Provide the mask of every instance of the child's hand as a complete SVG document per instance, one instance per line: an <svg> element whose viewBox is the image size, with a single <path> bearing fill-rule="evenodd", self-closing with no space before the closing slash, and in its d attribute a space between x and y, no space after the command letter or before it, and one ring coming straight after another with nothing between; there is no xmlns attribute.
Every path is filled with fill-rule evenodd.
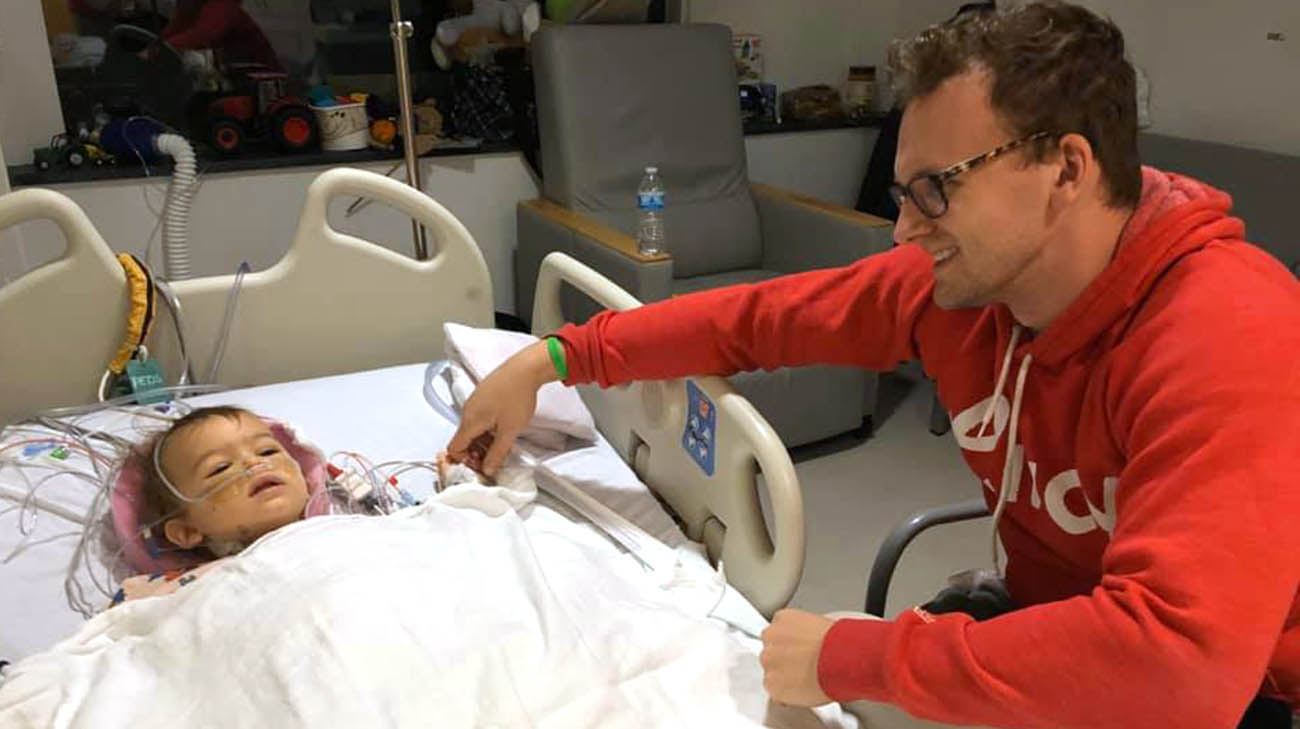
<svg viewBox="0 0 1300 729"><path fill-rule="evenodd" d="M459 483L476 482L486 485L493 485L493 479L483 473L483 464L494 437L489 433L484 433L473 440L463 453L458 455L447 451L440 453L437 458L438 474L442 489Z"/></svg>
<svg viewBox="0 0 1300 729"><path fill-rule="evenodd" d="M463 464L485 477L484 466L485 460L494 440L492 433L486 432L481 434L471 441L463 453L458 454L448 453L447 460L453 464Z"/></svg>

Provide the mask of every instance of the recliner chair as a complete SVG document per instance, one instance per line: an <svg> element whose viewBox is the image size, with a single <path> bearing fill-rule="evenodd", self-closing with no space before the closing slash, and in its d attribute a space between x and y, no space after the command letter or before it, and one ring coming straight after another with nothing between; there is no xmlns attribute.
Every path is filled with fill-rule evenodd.
<svg viewBox="0 0 1300 729"><path fill-rule="evenodd" d="M530 321L533 289L542 257L557 249L596 269L645 302L722 286L762 281L787 273L842 265L892 246L891 222L767 186L749 183L730 32L724 25L657 25L548 26L534 36L532 51L541 142L544 199L521 202L517 207L516 300L521 318ZM740 374L730 379L734 387L755 405L789 447L870 426L876 399L876 373L854 368L819 366ZM632 235L637 222L636 189L646 166L658 166L666 187L666 255L641 256ZM572 321L585 321L596 309L570 290L565 315Z"/></svg>

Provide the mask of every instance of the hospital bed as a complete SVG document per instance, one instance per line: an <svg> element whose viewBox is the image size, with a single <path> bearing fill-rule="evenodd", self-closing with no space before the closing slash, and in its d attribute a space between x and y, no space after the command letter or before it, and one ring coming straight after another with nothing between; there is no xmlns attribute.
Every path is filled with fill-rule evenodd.
<svg viewBox="0 0 1300 729"><path fill-rule="evenodd" d="M183 368L202 373L220 356L219 383L244 388L189 399L195 405L234 402L293 423L326 452L348 447L378 460L427 459L448 440L455 426L440 418L421 398L426 363L444 357L443 323L490 327L493 311L487 266L468 231L438 203L400 183L364 171L335 168L311 184L294 239L282 261L241 281L234 324L223 332L233 276L205 277L171 283L179 318L163 310L148 345L176 380ZM804 548L801 495L791 462L776 435L749 404L718 377L641 383L606 390L580 389L603 437L594 444L558 455L548 465L671 548L701 542L732 588L766 617L789 601L801 574ZM123 270L80 207L55 192L32 189L0 197L0 229L43 218L57 225L68 242L65 255L0 289L0 422L9 425L44 409L94 402L104 365L120 341L127 296ZM65 519L44 515L22 554L0 567L0 658L12 661L47 647L77 628L82 619L66 607L63 585L74 540L58 538L71 527ZM425 225L433 242L433 258L419 262L333 229L326 214L332 199L361 196L385 203ZM534 308L538 335L559 327L561 290L573 286L609 308L627 309L640 303L606 279L558 253L541 266ZM689 391L713 404L717 420L712 474L684 449ZM43 494L75 514L91 505L86 485L51 481ZM106 412L84 421L87 426L140 430L140 416ZM9 554L17 541L20 510L0 515L0 554ZM766 515L759 495L760 483L769 495ZM189 343L183 365L178 341Z"/></svg>

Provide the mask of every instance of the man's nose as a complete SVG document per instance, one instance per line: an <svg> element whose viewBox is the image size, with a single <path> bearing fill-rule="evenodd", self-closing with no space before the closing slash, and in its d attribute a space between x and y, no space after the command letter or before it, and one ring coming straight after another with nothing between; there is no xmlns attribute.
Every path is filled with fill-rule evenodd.
<svg viewBox="0 0 1300 729"><path fill-rule="evenodd" d="M896 244L901 245L915 241L933 231L934 225L932 220L920 212L913 201L905 198L899 208L899 215L894 228L894 240Z"/></svg>

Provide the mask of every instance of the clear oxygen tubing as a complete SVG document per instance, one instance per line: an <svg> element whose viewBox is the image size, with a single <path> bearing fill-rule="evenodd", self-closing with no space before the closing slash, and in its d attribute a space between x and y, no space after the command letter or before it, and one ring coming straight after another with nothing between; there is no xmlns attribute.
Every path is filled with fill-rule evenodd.
<svg viewBox="0 0 1300 729"><path fill-rule="evenodd" d="M238 297L241 289L244 277L252 270L247 261L241 261L236 271L232 286L227 299L227 303L223 320L216 344L212 361L205 382L210 383L216 383L219 369L223 359L226 346L237 306Z"/></svg>

